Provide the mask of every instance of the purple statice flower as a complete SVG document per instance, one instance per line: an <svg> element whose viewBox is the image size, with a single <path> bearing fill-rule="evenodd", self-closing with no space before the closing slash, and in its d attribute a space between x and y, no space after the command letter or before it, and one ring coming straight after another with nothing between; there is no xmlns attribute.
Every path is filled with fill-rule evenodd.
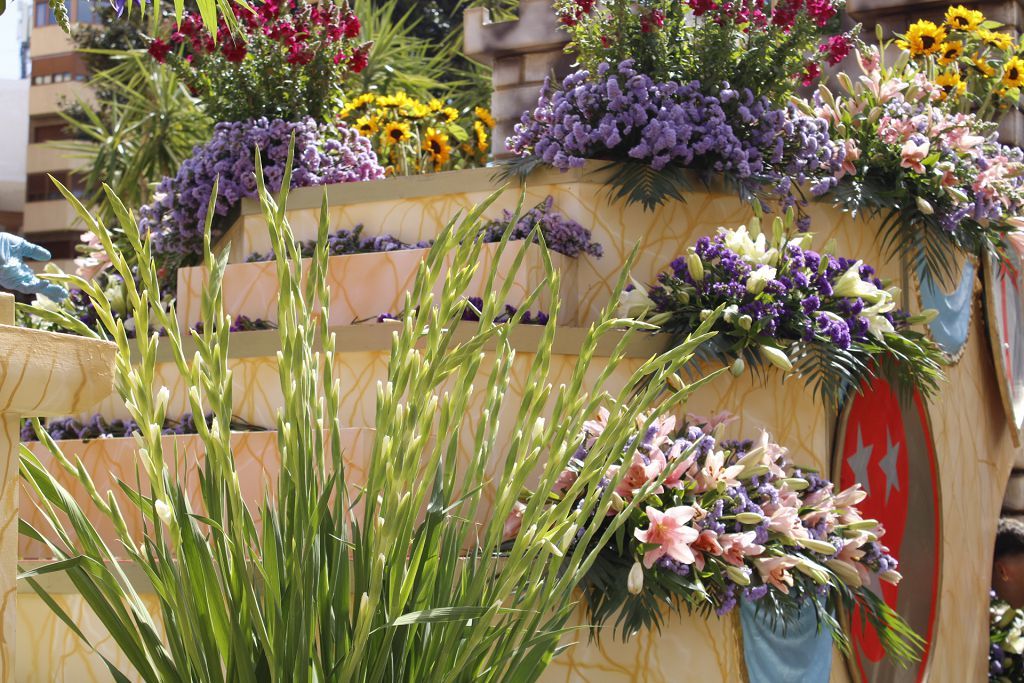
<svg viewBox="0 0 1024 683"><path fill-rule="evenodd" d="M528 238L533 230L538 227L546 245L550 250L571 257L577 257L583 253L600 259L603 254L603 246L593 240L591 231L553 209L554 198L549 195L545 200L520 217L511 231L510 240L520 240ZM513 218L512 211L505 210L502 218L488 223L484 228L484 242L499 242Z"/></svg>
<svg viewBox="0 0 1024 683"><path fill-rule="evenodd" d="M631 160L646 162L656 171L674 165L705 172L726 173L736 177L747 189L756 190L767 184L788 206L796 203L793 184L808 183L813 194L822 194L833 188L845 154L844 147L830 140L827 121L804 115L791 105L780 108L744 89L736 91L727 84L657 82L635 69L631 59L613 67L604 63L595 75L583 69L568 75L557 90L546 82L535 109L525 113L506 144L519 156L533 156L561 170L579 167L588 159Z"/></svg>
<svg viewBox="0 0 1024 683"><path fill-rule="evenodd" d="M261 152L265 181L269 191L277 191L281 185L291 140L294 136L295 151L291 187L300 187L384 178L384 170L377 161L370 141L341 124L320 124L308 117L296 122L262 118L251 121L225 122L216 124L211 141L195 148L192 156L183 163L174 177L164 178L158 186L152 202L140 209L139 228L153 235L154 251L158 254L193 260L202 253L203 231L209 202L215 181L219 181L215 210L216 216L223 217L244 198L257 196L254 160L256 148Z"/></svg>
<svg viewBox="0 0 1024 683"><path fill-rule="evenodd" d="M407 243L390 234L384 234L377 236L363 236L364 225L360 224L349 230L343 229L329 235L327 239L328 252L330 256L338 256L358 254L388 252L401 250L429 248L433 244L433 240L426 240L413 243ZM307 240L299 243L298 248L300 255L304 258L310 258L315 255L316 245L316 240ZM275 260L275 254L272 250L264 253L256 252L246 257L246 262L261 262Z"/></svg>

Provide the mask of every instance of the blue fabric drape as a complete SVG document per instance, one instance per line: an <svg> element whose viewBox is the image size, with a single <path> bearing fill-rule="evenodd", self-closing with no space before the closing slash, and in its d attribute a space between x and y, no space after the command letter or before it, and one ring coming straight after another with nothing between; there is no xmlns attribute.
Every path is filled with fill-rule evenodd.
<svg viewBox="0 0 1024 683"><path fill-rule="evenodd" d="M819 633L814 605L809 602L804 605L797 620L785 626L779 621L775 630L766 616L757 614L755 604L747 600L740 600L740 610L743 633L744 655L750 683L828 683L830 678L832 655L832 637L824 626Z"/></svg>

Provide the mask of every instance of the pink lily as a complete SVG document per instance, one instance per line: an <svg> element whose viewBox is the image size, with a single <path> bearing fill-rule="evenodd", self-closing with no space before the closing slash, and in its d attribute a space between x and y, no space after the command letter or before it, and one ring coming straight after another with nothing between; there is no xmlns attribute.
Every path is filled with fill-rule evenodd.
<svg viewBox="0 0 1024 683"><path fill-rule="evenodd" d="M735 486L739 485L738 477L744 469L741 465L724 466L725 455L723 451L712 451L706 456L704 465L696 475L698 493L718 487L719 483L723 483L727 486Z"/></svg>
<svg viewBox="0 0 1024 683"><path fill-rule="evenodd" d="M690 547L694 551L695 563L698 570L703 570L705 563L705 555L721 556L723 552L723 548L719 541L717 533L709 529L701 531L696 541Z"/></svg>
<svg viewBox="0 0 1024 683"><path fill-rule="evenodd" d="M796 566L798 562L793 558L786 556L779 556L767 558L759 558L754 561L763 581L773 586L787 595L794 582L793 578L788 570Z"/></svg>
<svg viewBox="0 0 1024 683"><path fill-rule="evenodd" d="M921 162L927 157L930 149L930 144L927 140L920 144L908 140L903 145L901 151L901 167L910 169L918 173L925 173L925 168Z"/></svg>
<svg viewBox="0 0 1024 683"><path fill-rule="evenodd" d="M693 452L686 458L678 463L664 481L664 487L671 489L678 489L683 488L687 479L691 479L695 469L696 459L696 452ZM667 463L671 463L681 458L684 442L678 440L672 446L666 456Z"/></svg>
<svg viewBox="0 0 1024 683"><path fill-rule="evenodd" d="M523 519L523 515L527 507L524 503L517 500L504 524L502 538L503 542L515 539L521 529Z"/></svg>
<svg viewBox="0 0 1024 683"><path fill-rule="evenodd" d="M744 566L746 558L760 555L764 550L764 546L756 543L755 540L757 535L755 530L741 533L725 534L719 536L718 540L722 548L722 556L725 561L736 566Z"/></svg>
<svg viewBox="0 0 1024 683"><path fill-rule="evenodd" d="M739 417L728 411L722 411L718 413L707 417L690 413L686 415L687 422L699 426L705 434L709 434L717 428L717 427L727 425L738 420Z"/></svg>
<svg viewBox="0 0 1024 683"><path fill-rule="evenodd" d="M646 530L636 529L633 535L643 543L659 546L644 553L643 565L647 568L651 568L655 562L665 556L684 564L692 564L696 561L690 546L699 536L698 530L687 524L694 518L695 510L690 506L679 506L660 511L648 505L646 512L650 525Z"/></svg>

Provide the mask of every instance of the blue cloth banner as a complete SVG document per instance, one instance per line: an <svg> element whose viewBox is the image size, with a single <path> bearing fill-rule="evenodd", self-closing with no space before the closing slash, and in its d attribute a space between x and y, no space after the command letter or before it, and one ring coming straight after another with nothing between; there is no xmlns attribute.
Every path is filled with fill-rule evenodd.
<svg viewBox="0 0 1024 683"><path fill-rule="evenodd" d="M827 627L823 625L820 631L813 604L807 602L801 609L798 619L784 626L781 621L777 621L775 629L766 614L757 614L756 604L744 599L740 602L744 655L750 683L828 683L830 678L832 655L832 639Z"/></svg>
<svg viewBox="0 0 1024 683"><path fill-rule="evenodd" d="M935 309L938 313L938 317L928 325L932 338L947 355L956 356L961 352L967 342L971 318L973 293L976 268L973 262L966 260L958 285L952 293L946 294L938 283L931 279L923 277L923 265L917 273L920 284L920 293L922 309Z"/></svg>

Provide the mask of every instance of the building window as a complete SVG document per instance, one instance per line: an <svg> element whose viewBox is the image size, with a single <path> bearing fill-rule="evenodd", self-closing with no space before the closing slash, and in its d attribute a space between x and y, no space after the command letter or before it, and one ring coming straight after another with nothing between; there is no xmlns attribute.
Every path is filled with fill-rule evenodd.
<svg viewBox="0 0 1024 683"><path fill-rule="evenodd" d="M80 23L97 23L97 19L92 0L77 0L76 5L76 21Z"/></svg>
<svg viewBox="0 0 1024 683"><path fill-rule="evenodd" d="M40 27L50 25L54 25L57 23L53 13L50 9L48 2L36 2L34 6L35 14L35 26Z"/></svg>
<svg viewBox="0 0 1024 683"><path fill-rule="evenodd" d="M62 195L47 173L36 173L26 175L26 201L31 202L57 200L64 199ZM77 175L65 171L52 173L53 177L70 190L76 196L80 197L84 195L82 183Z"/></svg>

